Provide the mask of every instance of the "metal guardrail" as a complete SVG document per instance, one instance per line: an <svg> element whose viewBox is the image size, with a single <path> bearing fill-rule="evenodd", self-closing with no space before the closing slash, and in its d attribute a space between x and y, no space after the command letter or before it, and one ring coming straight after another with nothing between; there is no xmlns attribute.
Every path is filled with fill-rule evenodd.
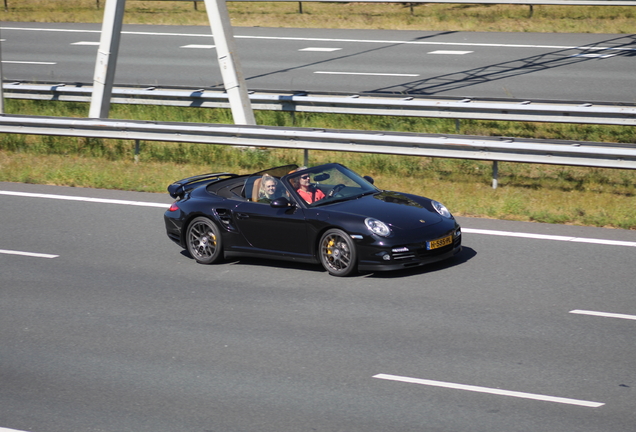
<svg viewBox="0 0 636 432"><path fill-rule="evenodd" d="M258 110L275 110L291 112L319 112L341 114L356 114L488 120L545 122L636 126L636 104L624 104L546 101L526 101L498 99L436 98L420 97L357 95L266 92L253 92L250 96L252 108ZM194 90L154 88L114 87L110 103L160 105L208 108L229 108L228 95L223 91L198 89ZM93 87L80 85L56 84L4 83L4 98L85 102L90 102Z"/></svg>
<svg viewBox="0 0 636 432"><path fill-rule="evenodd" d="M171 142L183 142L245 146L373 153L483 160L628 169L636 169L636 144L626 144L470 136L321 129L188 123L174 123L101 119L88 119L8 115L0 115L0 133L84 137Z"/></svg>

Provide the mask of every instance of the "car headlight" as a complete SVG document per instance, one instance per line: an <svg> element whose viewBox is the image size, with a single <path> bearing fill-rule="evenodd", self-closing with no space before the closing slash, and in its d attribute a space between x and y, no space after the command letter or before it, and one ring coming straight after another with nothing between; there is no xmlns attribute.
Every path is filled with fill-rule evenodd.
<svg viewBox="0 0 636 432"><path fill-rule="evenodd" d="M442 216L448 218L452 218L452 216L449 210L441 203L436 201L432 201L431 203L435 210Z"/></svg>
<svg viewBox="0 0 636 432"><path fill-rule="evenodd" d="M369 230L375 234L380 236L387 237L391 232L389 227L383 222L379 220L372 218L365 218L365 224Z"/></svg>

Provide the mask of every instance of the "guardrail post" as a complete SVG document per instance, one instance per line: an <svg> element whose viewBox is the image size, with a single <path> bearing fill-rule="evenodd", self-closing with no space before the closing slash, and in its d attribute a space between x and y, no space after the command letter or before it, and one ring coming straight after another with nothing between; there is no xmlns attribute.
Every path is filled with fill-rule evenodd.
<svg viewBox="0 0 636 432"><path fill-rule="evenodd" d="M0 114L4 114L4 101L3 82L2 59L2 57L1 46L2 42L0 42Z"/></svg>
<svg viewBox="0 0 636 432"><path fill-rule="evenodd" d="M140 146L140 140L135 140L135 145L134 162L137 164L139 162Z"/></svg>
<svg viewBox="0 0 636 432"><path fill-rule="evenodd" d="M493 177L492 182L492 187L493 189L497 189L498 183L498 161L493 161L492 176Z"/></svg>
<svg viewBox="0 0 636 432"><path fill-rule="evenodd" d="M298 2L299 8L299 14L303 14L302 3L303 2Z"/></svg>

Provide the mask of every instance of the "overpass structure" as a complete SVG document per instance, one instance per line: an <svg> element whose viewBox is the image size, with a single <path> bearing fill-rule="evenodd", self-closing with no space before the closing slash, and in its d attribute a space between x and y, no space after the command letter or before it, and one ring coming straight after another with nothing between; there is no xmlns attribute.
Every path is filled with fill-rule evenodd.
<svg viewBox="0 0 636 432"><path fill-rule="evenodd" d="M224 88L228 94L231 108L235 123L240 124L255 124L254 116L252 111L240 62L236 50L232 28L225 0L204 0L215 43L218 60L224 83ZM93 90L89 115L92 118L107 118L108 116L117 61L126 0L106 0L105 8L99 47L95 67Z"/></svg>

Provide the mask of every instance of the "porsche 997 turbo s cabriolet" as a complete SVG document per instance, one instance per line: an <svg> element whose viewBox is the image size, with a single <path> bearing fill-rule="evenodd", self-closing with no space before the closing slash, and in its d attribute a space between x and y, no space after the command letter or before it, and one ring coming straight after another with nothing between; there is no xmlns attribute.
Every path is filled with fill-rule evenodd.
<svg viewBox="0 0 636 432"><path fill-rule="evenodd" d="M362 177L341 164L332 163L308 168L289 165L273 168L248 175L225 173L204 174L177 181L168 187L169 194L176 200L166 212L164 217L168 237L185 249L199 263L212 264L229 257L243 256L321 264L333 276L347 276L359 271L395 270L422 265L451 258L461 251L461 228L447 208L437 201L411 194L377 189L370 177Z"/></svg>

